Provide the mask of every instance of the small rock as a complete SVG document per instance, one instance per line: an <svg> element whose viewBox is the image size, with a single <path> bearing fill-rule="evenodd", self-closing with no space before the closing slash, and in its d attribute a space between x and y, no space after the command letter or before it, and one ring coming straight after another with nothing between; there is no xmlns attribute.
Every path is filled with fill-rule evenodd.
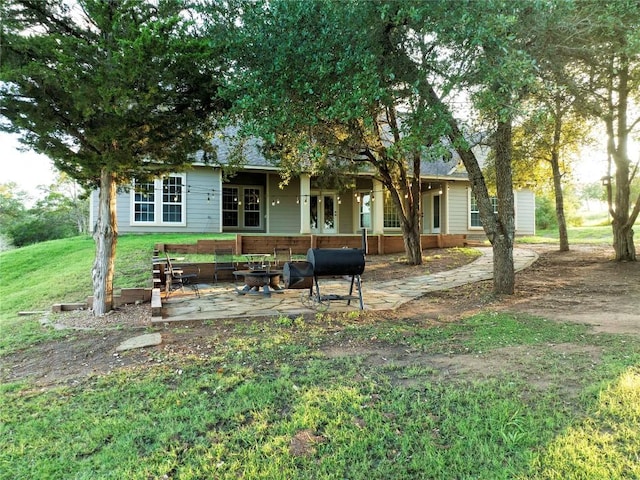
<svg viewBox="0 0 640 480"><path fill-rule="evenodd" d="M121 343L116 349L117 352L139 348L143 348L151 346L159 345L162 340L160 333L154 333L150 334L147 334L131 338Z"/></svg>

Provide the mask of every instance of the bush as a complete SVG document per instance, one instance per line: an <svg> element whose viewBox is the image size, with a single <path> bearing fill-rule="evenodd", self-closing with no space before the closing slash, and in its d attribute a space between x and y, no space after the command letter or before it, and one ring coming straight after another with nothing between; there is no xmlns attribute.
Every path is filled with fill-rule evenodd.
<svg viewBox="0 0 640 480"><path fill-rule="evenodd" d="M73 223L64 215L57 215L54 213L50 213L40 216L31 216L13 225L8 232L15 246L20 247L36 243L41 242L74 236L78 234L77 229Z"/></svg>
<svg viewBox="0 0 640 480"><path fill-rule="evenodd" d="M547 230L557 228L557 219L554 202L548 198L542 197L538 197L536 203L536 229Z"/></svg>

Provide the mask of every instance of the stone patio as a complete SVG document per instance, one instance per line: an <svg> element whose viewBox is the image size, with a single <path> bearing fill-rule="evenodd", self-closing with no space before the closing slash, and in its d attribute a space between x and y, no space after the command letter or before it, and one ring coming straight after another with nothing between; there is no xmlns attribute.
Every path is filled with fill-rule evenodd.
<svg viewBox="0 0 640 480"><path fill-rule="evenodd" d="M329 305L312 305L306 300L309 290L286 290L282 293L275 293L270 296L256 295L238 295L233 284L221 282L217 285L199 284L200 297L196 297L190 289L174 293L163 303L162 318L154 316L153 323L160 323L227 318L240 318L266 316L295 316L327 310L331 312L347 312L359 310L359 300L352 300L349 306L345 300L331 300ZM479 248L482 255L472 263L455 269L430 275L375 282L362 282L362 292L365 310L392 310L407 302L433 291L444 290L469 283L491 279L493 275L493 253L490 247ZM321 277L319 282L322 295L345 295L349 292L350 280L341 278L327 278ZM518 271L531 265L538 257L536 253L528 249L514 248L513 252L515 269Z"/></svg>

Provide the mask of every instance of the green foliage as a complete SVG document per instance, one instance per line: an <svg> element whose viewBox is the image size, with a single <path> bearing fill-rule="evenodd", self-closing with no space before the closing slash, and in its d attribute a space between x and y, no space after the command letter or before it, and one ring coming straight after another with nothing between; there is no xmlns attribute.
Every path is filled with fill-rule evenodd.
<svg viewBox="0 0 640 480"><path fill-rule="evenodd" d="M536 218L536 229L541 229L546 230L554 228L558 226L555 208L555 202L547 197L536 197L536 210L535 214Z"/></svg>
<svg viewBox="0 0 640 480"><path fill-rule="evenodd" d="M191 161L190 155L208 146L207 136L212 128L212 116L224 106L217 95L222 81L220 74L220 38L197 38L197 16L189 3L175 0L162 0L154 4L133 0L118 2L99 2L83 0L71 5L60 2L24 2L16 0L2 3L3 31L0 95L3 100L1 130L20 133L20 142L52 158L57 168L84 185L97 187L102 169L115 173L120 184L135 178L148 178L175 170Z"/></svg>
<svg viewBox="0 0 640 480"><path fill-rule="evenodd" d="M246 38L239 42L236 55L243 66L234 82L238 91L238 110L249 132L265 139L268 151L287 175L308 171L340 188L346 172L362 168L363 163L370 162L391 178L382 177L389 188L407 190L402 178L411 167L412 157L437 142L442 133L433 130L443 125L432 121L434 113L416 93L405 87L417 83L421 66L411 62L401 43L408 39L408 29L402 25L407 13L397 5L369 2L286 1L258 3L259 7L243 13ZM353 28L353 24L365 22L367 28ZM401 119L398 109L401 104L405 108ZM385 29L394 29L393 35Z"/></svg>
<svg viewBox="0 0 640 480"><path fill-rule="evenodd" d="M27 214L27 210L26 203L28 199L27 193L18 189L17 185L13 182L9 183L4 183L0 184L0 231L4 238L3 247L0 251L10 247L13 244L11 236L7 234L13 225L24 220Z"/></svg>
<svg viewBox="0 0 640 480"><path fill-rule="evenodd" d="M584 0L577 2L566 2L563 6L569 8L566 15L558 15L556 26L549 31L549 44L555 46L558 57L562 59L568 67L562 71L563 85L578 99L582 112L599 121L606 136L606 149L610 172L613 177L610 187L612 225L615 241L616 260L636 260L633 236L631 230L640 210L640 197L631 196L631 183L636 174L633 164L632 141L638 132L639 119L637 106L640 90L640 42L638 38L640 7L638 3L621 0L602 2L595 0ZM573 39L570 46L565 44L568 36ZM600 20L596 24L589 20L596 17Z"/></svg>
<svg viewBox="0 0 640 480"><path fill-rule="evenodd" d="M3 19L0 49L0 96L2 100L0 130L18 133L23 144L50 157L57 168L85 187L101 188L95 226L95 238L101 240L94 266L94 312L103 314L110 310L115 246L113 239L117 226L112 193L135 180L146 181L189 167L198 151L203 152L202 161L215 157L211 140L219 114L229 107L221 95L228 63L225 55L227 38L223 28L210 28L206 39L201 32L204 22L223 25L216 11L206 19L200 12L200 3L180 0L161 0L154 2L127 0L110 2L83 0L71 3L54 1L38 2L16 0L0 3L0 15ZM212 8L225 8L216 3Z"/></svg>
<svg viewBox="0 0 640 480"><path fill-rule="evenodd" d="M82 200L76 195L69 195L75 185L61 176L57 182L46 188L40 188L46 195L29 208L26 204L27 198L25 192L15 191L15 185L9 184L0 184L0 228L14 246L19 247L39 242L73 236L87 231L89 202L86 198Z"/></svg>

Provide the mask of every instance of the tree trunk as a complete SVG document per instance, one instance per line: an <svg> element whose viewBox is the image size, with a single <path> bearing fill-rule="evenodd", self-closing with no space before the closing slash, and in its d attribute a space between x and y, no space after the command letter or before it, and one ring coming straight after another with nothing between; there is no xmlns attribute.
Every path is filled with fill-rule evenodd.
<svg viewBox="0 0 640 480"><path fill-rule="evenodd" d="M411 178L404 181L409 183L409 190L407 210L407 216L408 225L403 222L404 244L408 262L411 265L422 265L421 228L421 201L422 195L420 175L421 161L421 157L419 152L414 152L412 163L413 174Z"/></svg>
<svg viewBox="0 0 640 480"><path fill-rule="evenodd" d="M493 266L494 276L493 291L497 294L514 294L515 274L513 260L513 244L509 241L507 236L503 235L496 235L492 243L493 255Z"/></svg>
<svg viewBox="0 0 640 480"><path fill-rule="evenodd" d="M559 251L569 251L569 246L568 233L564 208L563 192L561 182L561 175L557 158L552 161L553 178L555 194L555 201L556 215L559 233Z"/></svg>
<svg viewBox="0 0 640 480"><path fill-rule="evenodd" d="M618 223L615 219L612 226L613 234L613 243L615 254L615 259L618 261L635 261L637 260L634 242L634 231L628 224L624 225L618 225Z"/></svg>
<svg viewBox="0 0 640 480"><path fill-rule="evenodd" d="M500 294L513 294L515 286L515 273L512 250L515 232L513 188L512 182L511 157L512 140L511 135L511 121L499 122L496 134L496 177L499 203L498 210L498 216L494 215L485 180L477 158L470 148L462 146L466 144L466 139L455 120L432 87L428 87L425 93L432 105L436 105L445 112L450 129L448 136L461 158L469 177L473 193L478 203L480 217L484 230L493 246L494 260L494 292Z"/></svg>
<svg viewBox="0 0 640 480"><path fill-rule="evenodd" d="M511 163L512 159L512 129L511 118L504 120L500 119L497 124L495 145L496 159L496 184L498 200L497 225L498 229L492 240L494 259L494 294L513 294L515 289L515 270L513 262L513 248L515 233L515 220L513 187Z"/></svg>
<svg viewBox="0 0 640 480"><path fill-rule="evenodd" d="M402 224L403 238L405 251L407 258L407 263L410 265L422 265L422 254L421 239L420 224L415 222L411 225L407 224L403 222Z"/></svg>
<svg viewBox="0 0 640 480"><path fill-rule="evenodd" d="M551 157L551 161L554 189L556 215L559 233L559 250L563 252L569 251L568 233L564 209L564 202L562 186L562 175L560 169L560 156L559 152L560 146L562 127L562 110L559 97L556 101L554 129Z"/></svg>
<svg viewBox="0 0 640 480"><path fill-rule="evenodd" d="M608 186L608 195L609 209L612 219L613 246L615 251L615 260L620 261L636 261L633 226L637 217L639 205L637 203L631 213L631 181L633 177L630 167L631 164L628 153L629 130L627 122L628 110L628 100L631 89L629 67L629 61L626 55L622 55L618 76L618 103L612 107L614 115L608 116L605 120L608 138L608 152L610 160L613 159L616 167L614 185L610 182ZM612 194L611 190L615 185L615 208L612 207Z"/></svg>
<svg viewBox="0 0 640 480"><path fill-rule="evenodd" d="M117 188L115 175L104 168L101 173L99 196L98 213L93 235L96 245L96 253L92 271L93 287L93 311L95 316L102 316L113 308L113 284L117 235L116 200Z"/></svg>

